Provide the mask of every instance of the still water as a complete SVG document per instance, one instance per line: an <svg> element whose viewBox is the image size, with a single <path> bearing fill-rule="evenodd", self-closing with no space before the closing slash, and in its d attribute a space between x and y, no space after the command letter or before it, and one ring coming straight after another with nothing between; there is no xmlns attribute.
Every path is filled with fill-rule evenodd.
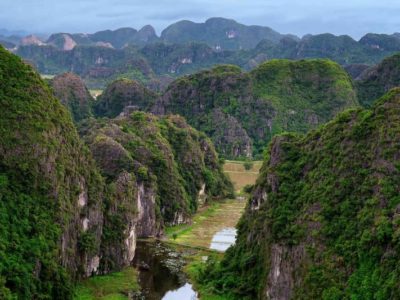
<svg viewBox="0 0 400 300"><path fill-rule="evenodd" d="M218 251L225 252L229 247L235 243L236 239L237 230L234 228L224 228L216 233L213 237L210 245L210 249L216 250Z"/></svg>
<svg viewBox="0 0 400 300"><path fill-rule="evenodd" d="M180 253L174 251L166 245L159 242L149 241L138 241L134 260L134 264L139 270L139 283L141 287L141 295L135 299L154 300L198 300L197 292L193 289L182 269L185 264L185 260Z"/></svg>

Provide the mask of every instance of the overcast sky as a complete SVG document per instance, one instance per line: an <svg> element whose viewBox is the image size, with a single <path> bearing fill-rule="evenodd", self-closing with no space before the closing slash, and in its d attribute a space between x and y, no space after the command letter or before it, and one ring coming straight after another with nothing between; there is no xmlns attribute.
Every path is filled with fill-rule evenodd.
<svg viewBox="0 0 400 300"><path fill-rule="evenodd" d="M283 33L293 33L301 36L307 33L319 33L330 32L336 34L349 34L357 39L367 32L390 33L400 31L400 0L271 0L121 0L0 0L0 28L42 33L61 32L92 32L105 29L115 29L121 27L133 27L138 29L147 24L153 25L158 33L170 24L183 19L199 22L204 22L207 18L218 16L234 19L248 25L265 25Z"/></svg>

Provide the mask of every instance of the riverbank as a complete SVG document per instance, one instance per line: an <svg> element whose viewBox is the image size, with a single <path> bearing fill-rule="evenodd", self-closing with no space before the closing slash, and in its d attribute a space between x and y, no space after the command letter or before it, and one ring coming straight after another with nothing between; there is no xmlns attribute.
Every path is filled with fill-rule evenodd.
<svg viewBox="0 0 400 300"><path fill-rule="evenodd" d="M138 241L139 254L135 258L134 266L125 269L121 272L103 276L97 276L88 279L79 284L75 300L125 300L143 288L145 282L148 292L154 292L161 299L162 295L168 295L174 297L174 293L178 292L186 287L190 289L194 288L201 300L228 300L225 296L217 295L198 281L199 276L205 266L204 262L210 258L216 262L223 258L223 252L209 249L211 245L216 242L215 237L222 236L222 240L227 239L223 232L229 232L229 244L234 242L234 229L245 208L247 200L247 195L243 194L242 189L245 185L254 185L262 162L253 162L250 167L245 168L245 162L227 161L224 165L224 171L231 179L238 194L237 199L228 199L220 201L212 201L199 209L193 218L191 223L167 228L165 230L165 237L160 241L150 239ZM174 266L168 265L175 261L180 265L178 274L174 274ZM174 278L166 287L163 283L167 282L158 276L169 279ZM143 264L149 266L149 270L141 270ZM182 265L180 258L184 261Z"/></svg>
<svg viewBox="0 0 400 300"><path fill-rule="evenodd" d="M138 278L138 273L136 269L132 267L128 267L120 272L117 272L102 276L95 276L81 282L76 288L74 300L123 300L128 299L130 295L140 290L137 278Z"/></svg>
<svg viewBox="0 0 400 300"><path fill-rule="evenodd" d="M237 199L229 199L212 203L200 209L198 213L195 215L191 224L180 225L172 227L168 227L166 230L166 239L170 242L182 245L204 248L210 248L210 245L215 234L225 228L234 228L243 213L246 203L244 199L239 200Z"/></svg>

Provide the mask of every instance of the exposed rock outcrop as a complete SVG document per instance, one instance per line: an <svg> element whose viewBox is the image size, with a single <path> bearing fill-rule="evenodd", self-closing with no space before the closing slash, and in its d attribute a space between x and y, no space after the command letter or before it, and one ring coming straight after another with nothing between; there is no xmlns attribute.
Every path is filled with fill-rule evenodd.
<svg viewBox="0 0 400 300"><path fill-rule="evenodd" d="M139 215L140 223L137 227L139 236L157 235L163 223L170 224L188 223L193 212L198 208L198 195L205 183L204 193L211 197L217 197L231 193L232 187L223 173L213 146L207 138L202 134L189 127L182 118L175 116L160 118L141 112L135 112L129 116L107 121L100 122L90 121L82 131L103 174L113 181L123 169L129 172L134 171L140 183L137 188Z"/></svg>
<svg viewBox="0 0 400 300"><path fill-rule="evenodd" d="M275 300L304 299L325 299L370 298L397 299L400 295L399 285L400 271L392 266L400 259L398 250L400 171L396 166L400 161L400 153L397 145L400 140L400 89L394 89L377 101L370 110L352 109L339 114L334 120L304 136L289 134L275 137L269 145L266 158L245 213L238 226L238 236L235 246L229 250L217 269L206 272L203 280L220 288L234 299L268 299Z"/></svg>
<svg viewBox="0 0 400 300"><path fill-rule="evenodd" d="M351 78L339 65L328 60L306 60L300 61L275 60L264 63L249 73L242 72L237 66L218 66L213 69L181 78L173 82L153 106L152 111L157 114L175 113L184 116L193 127L206 133L212 139L220 153L229 158L246 157L256 155L260 157L264 148L275 134L285 131L305 132L329 120L339 112L350 107L358 107L358 102Z"/></svg>
<svg viewBox="0 0 400 300"><path fill-rule="evenodd" d="M70 288L71 279L97 272L103 221L102 204L104 197L103 181L87 149L80 140L69 113L53 95L48 87L32 69L17 57L0 48L0 77L3 78L0 85L0 91L3 107L0 113L0 165L2 182L1 195L2 200L1 215L6 217L1 220L0 227L6 230L0 232L2 261L12 261L20 266L18 272L10 265L2 269L2 274L7 274L7 286L15 296L28 299L52 295L56 298L68 299L72 292ZM14 238L6 238L10 233ZM39 281L47 284L35 284Z"/></svg>
<svg viewBox="0 0 400 300"><path fill-rule="evenodd" d="M367 107L371 106L374 100L382 96L386 93L391 89L400 86L400 54L396 54L383 60L382 62L375 66L365 70L357 79L356 85L357 87L359 100L361 104Z"/></svg>
<svg viewBox="0 0 400 300"><path fill-rule="evenodd" d="M130 264L134 256L138 237L158 236L162 233L164 224L177 224L188 222L199 204L199 193L203 199L210 197L224 197L233 192L232 185L224 174L213 146L206 136L189 127L181 117L173 116L162 118L140 112L113 120L89 118L82 122L81 132L89 148L80 139L69 112L53 94L51 89L30 66L0 47L0 97L3 107L0 113L0 259L0 297L28 299L73 299L73 286L77 279L118 270ZM65 74L55 79L53 84L68 107L71 95L85 96L87 91L73 74Z"/></svg>
<svg viewBox="0 0 400 300"><path fill-rule="evenodd" d="M23 46L34 45L41 46L45 45L45 42L44 42L38 37L34 35L30 35L21 39L21 45Z"/></svg>

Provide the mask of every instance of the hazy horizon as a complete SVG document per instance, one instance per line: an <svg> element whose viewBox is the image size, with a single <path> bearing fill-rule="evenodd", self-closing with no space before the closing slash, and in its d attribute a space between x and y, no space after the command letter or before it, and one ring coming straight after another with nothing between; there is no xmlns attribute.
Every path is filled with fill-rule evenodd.
<svg viewBox="0 0 400 300"><path fill-rule="evenodd" d="M370 0L355 0L349 1L339 0L334 3L314 0L306 0L300 3L290 0L283 0L278 3L267 0L221 0L217 3L210 0L157 0L138 1L120 0L71 0L67 2L54 2L50 0L3 0L0 4L0 27L12 31L20 30L30 33L49 34L57 32L88 33L109 29L115 29L123 27L131 27L137 29L149 24L155 28L158 35L169 25L182 20L189 20L195 22L203 22L212 17L221 17L235 20L240 23L247 25L254 25L267 26L279 32L295 34L300 37L306 34L332 33L336 35L347 34L357 39L369 32L389 34L400 31L400 22L397 16L400 12L400 3L393 0L383 0L378 3Z"/></svg>

